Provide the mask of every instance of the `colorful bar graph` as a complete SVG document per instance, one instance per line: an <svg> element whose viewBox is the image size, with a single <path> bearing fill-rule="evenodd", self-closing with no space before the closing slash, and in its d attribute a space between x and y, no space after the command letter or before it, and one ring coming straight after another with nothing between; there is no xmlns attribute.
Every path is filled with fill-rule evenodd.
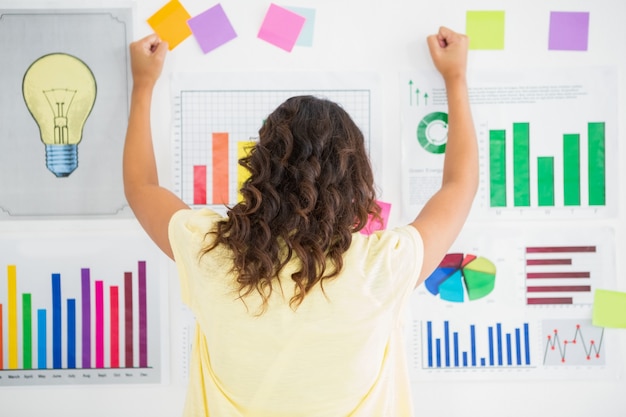
<svg viewBox="0 0 626 417"><path fill-rule="evenodd" d="M513 328L512 332L503 332L502 323L496 323L495 326L489 325L481 326L470 324L456 331L452 330L449 321L443 321L443 329L440 337L436 336L432 321L427 321L425 335L425 353L424 367L428 369L509 367L531 367L530 340L530 330L528 322Z"/></svg>
<svg viewBox="0 0 626 417"><path fill-rule="evenodd" d="M134 281L132 272L123 272L124 294L122 307L120 303L120 293L117 284L107 287L104 280L91 281L91 273L89 268L80 269L78 290L82 299L70 298L63 299L63 285L67 278L58 273L51 273L48 290L50 303L48 308L35 308L36 299L31 292L21 293L18 300L18 278L16 265L9 265L7 269L7 303L10 314L4 317L1 310L4 304L0 304L0 370L4 370L4 352L8 352L8 370L51 369L77 369L78 351L82 360L80 369L130 368L135 366L133 355L138 352L138 368L149 368L148 299L147 261L137 261L137 277ZM120 363L121 339L120 313L124 318L124 342L125 364ZM133 339L135 324L137 328L138 342ZM78 316L82 322L79 335L77 324ZM9 330L7 340L2 333L4 328ZM136 287L137 305L132 304ZM91 327L92 312L94 327Z"/></svg>

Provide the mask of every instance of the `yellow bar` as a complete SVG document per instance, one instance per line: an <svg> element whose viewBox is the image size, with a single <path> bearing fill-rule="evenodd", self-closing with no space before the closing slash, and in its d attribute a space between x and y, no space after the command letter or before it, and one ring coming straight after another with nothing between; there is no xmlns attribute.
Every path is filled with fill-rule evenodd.
<svg viewBox="0 0 626 417"><path fill-rule="evenodd" d="M239 191L244 183L250 176L250 172L245 168L238 164L237 171L237 185L238 201L242 201L242 196ZM250 149L256 145L256 141L238 141L237 144L237 156L238 160L246 157L249 153Z"/></svg>
<svg viewBox="0 0 626 417"><path fill-rule="evenodd" d="M18 369L18 348L17 325L17 300L16 265L7 265L8 283L8 306L7 304L8 312L8 369Z"/></svg>

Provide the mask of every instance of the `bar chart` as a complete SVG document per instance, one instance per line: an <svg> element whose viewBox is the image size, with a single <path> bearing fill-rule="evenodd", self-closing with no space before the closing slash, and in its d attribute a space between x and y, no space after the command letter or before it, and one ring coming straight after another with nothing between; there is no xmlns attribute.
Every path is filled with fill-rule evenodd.
<svg viewBox="0 0 626 417"><path fill-rule="evenodd" d="M564 133L561 138L561 153L556 155L538 154L532 158L531 139L531 124L527 122L514 122L509 130L503 129L489 129L489 199L491 208L515 207L513 208L604 206L607 201L606 174L606 147L605 122L588 122L585 134L575 133ZM556 138L541 137L540 140L556 140ZM581 152L581 146L585 146L585 153Z"/></svg>
<svg viewBox="0 0 626 417"><path fill-rule="evenodd" d="M0 292L0 385L153 383L160 381L160 315L158 305L159 291L156 262L149 251L131 250L115 240L70 239L56 238L44 243L59 242L67 248L75 248L79 245L91 245L92 249L87 251L78 249L78 258L56 255L54 259L26 256L18 251L6 254L9 240L1 240L0 245L5 251L1 259L3 270ZM93 252L103 248L110 262ZM17 244L18 248L29 243L23 240ZM122 255L123 250L132 253Z"/></svg>
<svg viewBox="0 0 626 417"><path fill-rule="evenodd" d="M330 80L325 83L326 88L318 88L319 80L301 79L295 81L283 79L270 81L266 89L245 89L246 79L231 75L222 77L222 84L196 78L195 89L187 89L192 80L186 79L175 82L174 111L175 116L173 157L174 171L174 190L189 206L211 206L217 208L235 204L240 200L239 190L241 185L248 177L248 171L237 162L247 154L257 141L259 130L265 118L279 105L289 97L300 95L310 95L331 100L341 105L351 116L364 135L367 147L371 152L373 91L368 88L345 88L354 82L344 83L344 88L336 89L328 88L336 82ZM299 83L305 87L283 88L286 82L290 85ZM237 87L228 88L231 84Z"/></svg>
<svg viewBox="0 0 626 417"><path fill-rule="evenodd" d="M446 320L438 323L431 321L422 322L422 369L435 370L453 369L458 370L482 368L531 368L535 366L532 359L531 344L531 327L528 322L512 323L498 321L491 323L465 323L459 324Z"/></svg>

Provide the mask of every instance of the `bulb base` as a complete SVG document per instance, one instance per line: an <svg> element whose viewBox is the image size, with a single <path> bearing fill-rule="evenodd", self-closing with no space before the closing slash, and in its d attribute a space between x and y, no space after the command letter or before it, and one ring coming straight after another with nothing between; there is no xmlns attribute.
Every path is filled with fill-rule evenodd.
<svg viewBox="0 0 626 417"><path fill-rule="evenodd" d="M46 153L46 167L57 177L68 177L78 166L78 158L77 145L45 145Z"/></svg>

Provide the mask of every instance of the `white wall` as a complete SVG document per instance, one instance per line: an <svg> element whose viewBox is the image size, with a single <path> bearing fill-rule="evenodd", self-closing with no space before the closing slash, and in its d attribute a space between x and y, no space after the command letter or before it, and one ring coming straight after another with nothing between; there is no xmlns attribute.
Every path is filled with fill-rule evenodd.
<svg viewBox="0 0 626 417"><path fill-rule="evenodd" d="M167 186L171 180L170 140L171 136L171 105L168 79L171 74L193 70L207 73L229 71L369 71L379 73L382 81L383 130L386 141L381 187L383 200L400 203L400 125L398 104L398 75L403 72L421 69L432 69L425 38L443 24L461 32L465 30L465 14L467 10L506 10L505 50L501 51L470 51L469 70L535 68L568 68L592 65L619 66L619 110L621 115L626 107L626 90L623 85L626 63L626 24L626 3L615 0L578 0L513 2L500 0L448 0L425 2L402 0L381 1L369 0L290 0L279 5L315 8L317 12L313 47L299 47L287 53L256 38L256 33L270 1L253 0L222 0L222 4L238 34L237 39L206 55L202 53L193 39L189 38L168 55L163 75L154 97L153 133L161 179ZM512 380L482 381L453 380L413 382L416 415L441 416L475 415L490 416L576 415L626 416L625 379L520 381ZM170 377L168 383L157 386L132 386L9 388L0 388L0 414L10 416L48 415L53 416L171 416L180 414L186 385L181 374L177 326L179 311L175 272L170 268ZM589 11L591 15L589 50L585 52L556 52L547 50L548 14L552 11ZM622 255L626 249L625 220L626 192L621 192L619 199L620 212L617 218L602 221L616 230L616 290L626 291L626 264ZM143 0L135 4L135 25L133 38L137 39L151 32L145 20L165 3L160 0ZM624 121L619 117L619 182L626 180L626 150L622 145ZM216 3L203 0L181 0L192 16L199 13ZM626 331L613 331L621 343L619 360L615 362L620 368L626 366ZM414 215L392 211L391 223L396 224ZM19 5L36 4L30 0L23 0ZM63 3L38 3L58 7ZM573 229L578 223L569 222Z"/></svg>

